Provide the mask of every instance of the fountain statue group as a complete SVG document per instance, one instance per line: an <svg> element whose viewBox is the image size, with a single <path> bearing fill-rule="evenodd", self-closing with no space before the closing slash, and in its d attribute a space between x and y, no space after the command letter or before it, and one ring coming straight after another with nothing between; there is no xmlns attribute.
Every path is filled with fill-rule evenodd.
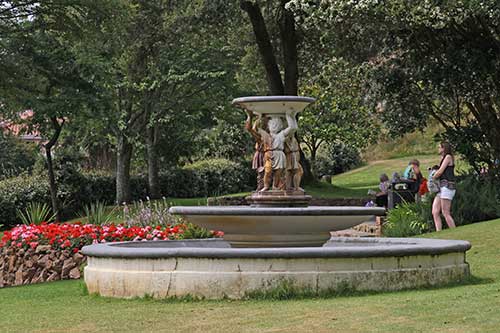
<svg viewBox="0 0 500 333"><path fill-rule="evenodd" d="M247 112L246 128L256 140L256 150L252 165L259 175L258 190L245 199L250 205L234 206L171 206L168 213L181 216L189 222L210 230L224 231L224 239L190 239L161 241L104 243L85 246L81 252L89 258L84 276L89 293L126 298L149 296L158 298L171 297L185 297L221 299L226 298L244 299L253 293L272 293L283 288L284 282L295 290L319 293L345 290L362 291L395 290L439 285L466 279L470 274L465 252L471 247L469 242L430 239L374 238L331 238L331 231L344 230L386 214L383 207L309 206L311 198L300 189L302 171L299 161L299 147L295 136L297 129L296 115L313 102L313 98L298 96L254 96L237 98L231 103Z"/></svg>
<svg viewBox="0 0 500 333"><path fill-rule="evenodd" d="M245 125L246 130L252 135L256 142L255 147L255 152L252 163L252 167L257 173L257 192L265 192L270 190L300 192L304 193L300 185L303 173L303 169L299 162L300 156L299 145L295 135L297 130L296 111L287 112L283 115L271 114L273 115L260 114L256 117L252 110L246 110L248 116ZM286 118L287 125L285 128L282 117Z"/></svg>

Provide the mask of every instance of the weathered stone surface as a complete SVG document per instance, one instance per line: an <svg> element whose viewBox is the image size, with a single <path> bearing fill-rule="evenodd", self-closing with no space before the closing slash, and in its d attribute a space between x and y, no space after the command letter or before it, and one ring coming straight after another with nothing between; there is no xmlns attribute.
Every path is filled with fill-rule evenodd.
<svg viewBox="0 0 500 333"><path fill-rule="evenodd" d="M27 268L30 268L34 266L34 263L32 259L29 259L25 261L24 264Z"/></svg>
<svg viewBox="0 0 500 333"><path fill-rule="evenodd" d="M79 265L84 261L85 257L85 256L78 252L73 255L73 259L76 264Z"/></svg>
<svg viewBox="0 0 500 333"><path fill-rule="evenodd" d="M52 272L54 273L50 274L46 280L48 282L60 280L60 275L56 272Z"/></svg>
<svg viewBox="0 0 500 333"><path fill-rule="evenodd" d="M32 279L31 283L37 283L44 282L48 276L47 271L46 269L42 269L41 271L38 271Z"/></svg>
<svg viewBox="0 0 500 333"><path fill-rule="evenodd" d="M19 270L15 273L15 280L14 284L17 285L22 285L23 283L23 274L22 265Z"/></svg>
<svg viewBox="0 0 500 333"><path fill-rule="evenodd" d="M52 270L60 274L62 271L63 265L63 261L59 259L54 261L51 267L51 271Z"/></svg>
<svg viewBox="0 0 500 333"><path fill-rule="evenodd" d="M53 261L49 259L45 262L45 264L44 268L47 269L51 269L53 265Z"/></svg>
<svg viewBox="0 0 500 333"><path fill-rule="evenodd" d="M51 250L51 246L49 245L38 245L35 251L35 253L48 252Z"/></svg>
<svg viewBox="0 0 500 333"><path fill-rule="evenodd" d="M72 260L74 259L68 259L64 261L64 263L62 267L61 276L63 279L68 277L69 273L72 269L76 267L76 263Z"/></svg>
<svg viewBox="0 0 500 333"><path fill-rule="evenodd" d="M68 250L60 251L51 249L49 245L45 246L41 245L35 250L30 248L26 250L22 249L0 248L0 288L8 286L38 283L49 281L54 281L67 278L76 279L80 278L80 274L79 266L86 262L86 257L80 253L75 254Z"/></svg>
<svg viewBox="0 0 500 333"><path fill-rule="evenodd" d="M49 259L53 261L57 260L58 258L59 260L59 253L57 251L53 250L51 250L49 254Z"/></svg>
<svg viewBox="0 0 500 333"><path fill-rule="evenodd" d="M188 295L209 298L241 298L254 291L260 292L279 287L285 282L299 289L307 289L316 292L348 289L363 291L397 290L431 285L436 286L463 280L469 276L469 266L465 260L465 253L470 247L469 242L459 241L420 239L364 239L344 238L331 241L329 245L321 248L274 248L242 249L217 246L226 243L220 240L203 240L135 243L129 242L113 246L102 244L85 247L82 252L89 256L84 276L89 292L105 296L129 298L150 295L157 298Z"/></svg>
<svg viewBox="0 0 500 333"><path fill-rule="evenodd" d="M210 230L219 230L224 232L224 239L230 243L232 247L268 248L289 247L321 247L329 240L331 231L348 229L356 225L373 219L377 216L385 214L385 209L378 207L330 207L320 206L298 207L263 207L237 206L229 207L207 206L179 206L169 208L169 213L182 216L190 222ZM295 197L300 198L305 196L283 196L275 197L271 195L275 192L270 190L266 195L259 195L258 197L275 200L279 199L285 201Z"/></svg>
<svg viewBox="0 0 500 333"><path fill-rule="evenodd" d="M72 269L71 270L69 273L69 278L72 279L79 279L81 274L80 273L80 269L77 267L76 267Z"/></svg>
<svg viewBox="0 0 500 333"><path fill-rule="evenodd" d="M12 256L9 257L9 269L8 267L9 272L13 272L15 268L17 257L12 255Z"/></svg>
<svg viewBox="0 0 500 333"><path fill-rule="evenodd" d="M37 271L37 269L33 267L29 269L23 274L24 285L25 284L30 284Z"/></svg>
<svg viewBox="0 0 500 333"><path fill-rule="evenodd" d="M36 260L36 265L39 267L46 268L52 264L47 262L51 261L49 259L49 255L47 254L45 255L43 255L37 262Z"/></svg>

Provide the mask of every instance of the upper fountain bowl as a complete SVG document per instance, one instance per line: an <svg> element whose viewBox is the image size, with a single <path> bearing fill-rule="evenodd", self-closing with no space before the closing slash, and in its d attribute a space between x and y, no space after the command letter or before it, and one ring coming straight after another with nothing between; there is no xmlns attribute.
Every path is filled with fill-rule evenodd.
<svg viewBox="0 0 500 333"><path fill-rule="evenodd" d="M310 97L296 96L252 96L250 97L245 97L237 98L232 101L232 105L241 108L251 111L258 114L283 114L294 111L297 112L301 112L307 106L315 101L315 99Z"/></svg>

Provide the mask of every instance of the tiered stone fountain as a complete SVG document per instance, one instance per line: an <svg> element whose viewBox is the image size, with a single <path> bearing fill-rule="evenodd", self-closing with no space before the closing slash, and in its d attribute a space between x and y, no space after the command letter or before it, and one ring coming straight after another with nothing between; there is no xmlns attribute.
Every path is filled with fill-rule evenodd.
<svg viewBox="0 0 500 333"><path fill-rule="evenodd" d="M469 275L469 267L465 259L465 252L471 247L467 241L380 238L374 239L338 238L330 239L330 231L346 229L385 214L384 208L354 207L313 207L307 205L311 198L300 188L301 170L295 133L297 129L296 115L315 99L306 97L287 96L270 96L266 97L247 97L235 99L232 104L248 112L246 128L256 140L256 152L252 164L258 175L257 190L247 198L251 206L215 207L171 207L170 213L182 216L191 222L211 230L222 230L225 239L142 242L127 242L85 246L82 252L88 256L88 265L85 269L85 279L89 292L105 296L130 297L149 295L156 297L176 297L189 295L210 298L241 298L253 292L264 292L284 284L317 292L348 288L355 290L394 290L431 285L438 285L460 280Z"/></svg>

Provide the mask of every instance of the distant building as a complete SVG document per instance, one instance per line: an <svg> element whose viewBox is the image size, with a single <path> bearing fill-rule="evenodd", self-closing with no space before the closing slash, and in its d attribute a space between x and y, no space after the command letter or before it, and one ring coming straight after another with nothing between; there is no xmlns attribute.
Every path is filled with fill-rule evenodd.
<svg viewBox="0 0 500 333"><path fill-rule="evenodd" d="M18 138L23 141L28 142L32 142L39 143L43 141L43 138L37 130L32 130L28 134L26 128L28 127L24 124L20 123L16 123L10 120L0 120L0 129L6 134L8 134ZM18 114L22 121L26 121L30 119L34 114L32 110L27 110Z"/></svg>

